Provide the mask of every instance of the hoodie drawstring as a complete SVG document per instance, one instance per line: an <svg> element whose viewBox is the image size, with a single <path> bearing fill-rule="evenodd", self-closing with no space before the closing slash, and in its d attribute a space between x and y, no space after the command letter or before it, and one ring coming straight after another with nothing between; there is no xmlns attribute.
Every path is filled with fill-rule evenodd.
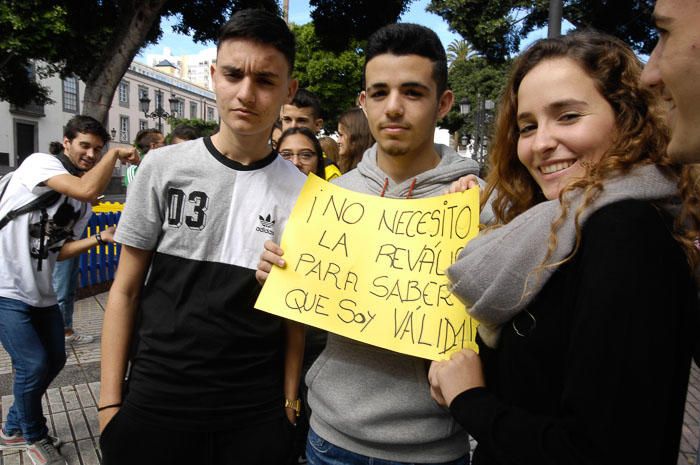
<svg viewBox="0 0 700 465"><path fill-rule="evenodd" d="M415 186L417 182L417 178L414 178L408 191L406 195L406 199L411 199ZM380 194L380 197L384 197L387 188L389 183L389 181L388 177L385 177L384 184Z"/></svg>
<svg viewBox="0 0 700 465"><path fill-rule="evenodd" d="M380 197L384 197L384 195L388 186L389 181L387 176L386 178L385 176L384 184L382 190L380 194Z"/></svg>
<svg viewBox="0 0 700 465"><path fill-rule="evenodd" d="M408 192L406 196L406 199L411 199L412 197L412 193L415 187L417 180L417 178L414 178Z"/></svg>

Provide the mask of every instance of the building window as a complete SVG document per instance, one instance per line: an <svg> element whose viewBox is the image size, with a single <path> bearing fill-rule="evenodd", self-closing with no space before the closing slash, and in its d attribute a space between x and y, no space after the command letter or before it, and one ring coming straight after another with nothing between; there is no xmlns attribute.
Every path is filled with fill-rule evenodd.
<svg viewBox="0 0 700 465"><path fill-rule="evenodd" d="M214 108L212 107L207 107L207 121L214 121L215 117L214 116Z"/></svg>
<svg viewBox="0 0 700 465"><path fill-rule="evenodd" d="M121 81L119 85L118 91L119 101L119 105L123 107L129 107L129 83L126 81Z"/></svg>
<svg viewBox="0 0 700 465"><path fill-rule="evenodd" d="M125 143L130 143L129 126L129 116L120 115L120 132L119 130L120 138L120 142Z"/></svg>
<svg viewBox="0 0 700 465"><path fill-rule="evenodd" d="M158 112L158 108L163 108L163 92L159 90L156 90L154 94L155 96L155 103L154 110Z"/></svg>
<svg viewBox="0 0 700 465"><path fill-rule="evenodd" d="M139 100L145 97L146 98L148 98L148 93L149 95L148 88L143 86L139 86L138 89L138 96Z"/></svg>
<svg viewBox="0 0 700 465"><path fill-rule="evenodd" d="M142 119L140 119L139 122L139 131L143 130L148 128L148 123L146 120Z"/></svg>
<svg viewBox="0 0 700 465"><path fill-rule="evenodd" d="M63 80L63 111L71 113L78 113L78 79L73 76L72 77L68 77Z"/></svg>
<svg viewBox="0 0 700 465"><path fill-rule="evenodd" d="M185 118L185 112L184 107L185 109L185 103L183 99L177 99L177 100L171 107L171 111L172 115L176 118Z"/></svg>
<svg viewBox="0 0 700 465"><path fill-rule="evenodd" d="M190 119L194 119L198 118L198 112L197 114L198 107L197 102L190 102Z"/></svg>

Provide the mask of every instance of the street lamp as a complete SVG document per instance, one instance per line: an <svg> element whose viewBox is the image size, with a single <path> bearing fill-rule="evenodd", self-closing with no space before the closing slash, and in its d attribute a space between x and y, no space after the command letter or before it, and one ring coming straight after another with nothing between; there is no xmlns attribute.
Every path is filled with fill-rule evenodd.
<svg viewBox="0 0 700 465"><path fill-rule="evenodd" d="M460 114L464 117L470 113L470 106L469 102L466 97L460 100L459 105L459 110ZM461 144L464 148L465 152L465 156L468 155L467 144L469 140L466 133L462 135L460 140Z"/></svg>
<svg viewBox="0 0 700 465"><path fill-rule="evenodd" d="M495 103L491 99L482 100L480 95L478 95L478 106L476 114L476 139L477 143L476 152L476 161L483 167L485 163L485 159L487 155L486 144L488 121L490 113L495 107Z"/></svg>
<svg viewBox="0 0 700 465"><path fill-rule="evenodd" d="M117 129L113 128L109 131L109 133L111 137L109 141L109 147L112 147L111 143L112 144L116 142Z"/></svg>
<svg viewBox="0 0 700 465"><path fill-rule="evenodd" d="M144 114L146 118L158 119L158 129L162 131L162 125L161 121L163 118L176 117L178 116L177 108L179 105L179 100L173 92L169 101L171 110L170 114L162 108L159 101L154 111L149 113L149 109L151 100L147 95L143 95L139 100L140 104L140 109Z"/></svg>
<svg viewBox="0 0 700 465"><path fill-rule="evenodd" d="M495 106L495 102L489 99L483 100L480 94L477 94L476 103L476 110L473 112L474 116L474 134L473 157L482 167L484 165L486 156L485 141L486 136L485 133L487 129L490 112L494 110ZM460 102L459 106L461 115L465 116L471 114L471 108L467 98L463 98ZM466 140L463 136L462 141Z"/></svg>
<svg viewBox="0 0 700 465"><path fill-rule="evenodd" d="M465 98L463 98L460 102L459 106L460 110L460 114L464 116L470 113L470 106L469 101Z"/></svg>

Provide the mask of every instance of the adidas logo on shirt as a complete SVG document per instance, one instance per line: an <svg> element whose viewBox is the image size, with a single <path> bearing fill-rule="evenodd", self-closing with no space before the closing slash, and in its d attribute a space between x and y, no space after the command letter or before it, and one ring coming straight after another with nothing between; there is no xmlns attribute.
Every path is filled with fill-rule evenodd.
<svg viewBox="0 0 700 465"><path fill-rule="evenodd" d="M261 232L274 236L274 232L271 228L275 225L275 220L271 219L271 215L269 213L266 217L262 217L264 216L259 215L259 221L261 226L256 227L256 231Z"/></svg>

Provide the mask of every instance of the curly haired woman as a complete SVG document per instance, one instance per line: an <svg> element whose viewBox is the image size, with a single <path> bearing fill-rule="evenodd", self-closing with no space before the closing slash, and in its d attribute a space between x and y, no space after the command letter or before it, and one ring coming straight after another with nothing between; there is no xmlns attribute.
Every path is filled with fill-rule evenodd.
<svg viewBox="0 0 700 465"><path fill-rule="evenodd" d="M480 322L479 335L480 354L464 350L446 362L434 362L429 373L434 398L445 405L478 442L473 464L670 464L677 460L692 349L699 322L693 270L698 263L698 250L693 244L698 228L697 184L693 175L670 163L665 150L668 136L655 107L654 96L639 85L640 63L631 50L617 39L590 31L536 42L516 60L500 106L491 155L491 169L484 197L492 195L497 224L469 243L459 260L449 270L455 293L469 305L471 315Z"/></svg>

